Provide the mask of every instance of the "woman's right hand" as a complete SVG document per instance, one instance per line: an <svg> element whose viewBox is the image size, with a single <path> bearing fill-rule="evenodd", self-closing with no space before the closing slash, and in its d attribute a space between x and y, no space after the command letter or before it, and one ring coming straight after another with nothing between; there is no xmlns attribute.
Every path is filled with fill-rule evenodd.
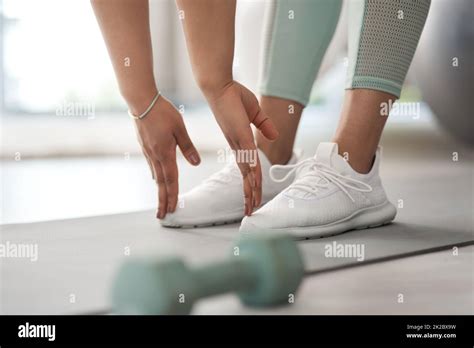
<svg viewBox="0 0 474 348"><path fill-rule="evenodd" d="M152 171L152 175L158 186L158 203L157 218L161 219L165 217L166 213L171 213L175 211L178 200L178 169L176 159L176 146L179 146L182 153L189 163L195 166L199 165L200 161L200 157L188 134L181 115L171 102L164 97L160 96L151 111L143 118L135 121L136 128L139 142Z"/></svg>
<svg viewBox="0 0 474 348"><path fill-rule="evenodd" d="M243 179L244 209L245 215L251 215L254 210L259 207L262 201L262 176L261 167L255 142L252 130L250 125L253 124L268 140L275 140L279 134L273 122L265 115L260 107L257 99L253 93L244 86L233 80L210 92L205 91L209 104L221 129L231 148L235 152L237 164L241 172Z"/></svg>

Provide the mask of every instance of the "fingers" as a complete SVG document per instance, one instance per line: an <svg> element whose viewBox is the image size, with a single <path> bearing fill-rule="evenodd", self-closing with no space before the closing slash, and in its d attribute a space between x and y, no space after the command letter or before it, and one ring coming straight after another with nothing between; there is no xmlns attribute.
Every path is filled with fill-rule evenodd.
<svg viewBox="0 0 474 348"><path fill-rule="evenodd" d="M257 163L256 161L256 166L250 168L252 169L255 182L254 189L254 208L258 208L260 206L262 198L262 175L260 162L258 156L258 152L256 152L256 157Z"/></svg>
<svg viewBox="0 0 474 348"><path fill-rule="evenodd" d="M158 205L157 218L162 219L165 217L167 210L167 191L165 182L165 178L162 170L161 165L158 161L154 161L153 166L155 173L156 180L158 187Z"/></svg>
<svg viewBox="0 0 474 348"><path fill-rule="evenodd" d="M261 202L262 192L262 180L260 164L259 163L255 166L251 166L247 163L238 163L238 165L243 177L244 201L244 208L245 215L250 216L255 209L260 206Z"/></svg>
<svg viewBox="0 0 474 348"><path fill-rule="evenodd" d="M144 150L143 149L143 154L149 166L151 173L153 181L154 179L155 181L155 172L153 166L153 165L150 159Z"/></svg>
<svg viewBox="0 0 474 348"><path fill-rule="evenodd" d="M261 202L262 192L262 174L257 150L252 138L242 143L237 143L234 149L236 152L236 160L243 177L244 198L245 206L245 215L251 215L255 208L259 206Z"/></svg>
<svg viewBox="0 0 474 348"><path fill-rule="evenodd" d="M237 161L237 164L240 170L242 175L244 196L244 211L245 215L249 216L253 212L254 206L254 190L253 188L255 184L255 180L253 174L248 163L244 163Z"/></svg>
<svg viewBox="0 0 474 348"><path fill-rule="evenodd" d="M163 219L167 213L175 212L178 201L179 186L178 181L178 171L175 152L173 154L165 158L160 161L156 160L151 162L154 172L155 180L158 187L158 208L156 217L159 219Z"/></svg>
<svg viewBox="0 0 474 348"><path fill-rule="evenodd" d="M253 192L252 183L253 179L249 178L250 172L249 170L246 175L243 177L244 199L244 212L246 216L250 216L252 214L253 210Z"/></svg>
<svg viewBox="0 0 474 348"><path fill-rule="evenodd" d="M171 213L175 211L178 200L178 190L179 192L178 183L178 169L176 161L176 154L174 150L171 155L166 157L160 161L161 167L164 177L164 181L166 186L167 198L167 203L166 212Z"/></svg>
<svg viewBox="0 0 474 348"><path fill-rule="evenodd" d="M191 140L183 123L182 127L178 127L175 135L176 141L182 153L189 163L195 166L199 165L201 160L198 152Z"/></svg>

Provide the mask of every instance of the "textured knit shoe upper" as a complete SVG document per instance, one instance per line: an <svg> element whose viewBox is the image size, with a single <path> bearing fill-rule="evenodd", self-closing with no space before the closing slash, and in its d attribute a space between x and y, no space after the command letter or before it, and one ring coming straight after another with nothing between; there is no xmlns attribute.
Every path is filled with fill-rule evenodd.
<svg viewBox="0 0 474 348"><path fill-rule="evenodd" d="M287 229L302 228L323 226L333 224L349 218L353 215L368 208L377 207L388 202L380 180L378 171L381 152L380 147L377 151L371 171L367 174L360 174L354 171L346 161L338 153L338 146L334 143L320 143L315 156L290 167L296 172L296 180L272 200L253 214L242 221L241 231L246 232L265 229L276 229L284 231ZM390 207L390 215L395 210ZM288 174L292 174L291 170Z"/></svg>
<svg viewBox="0 0 474 348"><path fill-rule="evenodd" d="M185 194L180 195L176 211L173 213L168 213L164 219L160 220L162 225L170 227L195 227L216 224L229 223L239 221L244 217L244 204L242 176L236 163L233 161L225 166L222 170L212 175L201 184ZM274 182L270 177L269 172L271 165L263 152L259 151L259 155L262 171L262 205L270 200L290 184L295 176L291 174L281 182ZM296 156L294 153L289 163L293 164L297 162ZM285 171L285 166L281 166L281 170Z"/></svg>

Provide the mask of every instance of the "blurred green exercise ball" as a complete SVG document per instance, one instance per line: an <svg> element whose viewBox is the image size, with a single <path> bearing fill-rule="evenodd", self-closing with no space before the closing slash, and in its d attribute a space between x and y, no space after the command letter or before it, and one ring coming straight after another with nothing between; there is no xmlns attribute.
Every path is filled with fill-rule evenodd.
<svg viewBox="0 0 474 348"><path fill-rule="evenodd" d="M474 146L474 28L474 0L433 0L422 37L420 41L413 68L416 78L424 99L429 105L442 127L458 140L470 145Z"/></svg>

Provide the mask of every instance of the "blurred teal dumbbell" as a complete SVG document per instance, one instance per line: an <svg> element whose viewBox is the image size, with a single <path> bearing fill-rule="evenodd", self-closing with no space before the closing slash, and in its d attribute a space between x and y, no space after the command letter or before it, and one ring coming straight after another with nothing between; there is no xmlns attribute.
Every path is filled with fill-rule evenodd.
<svg viewBox="0 0 474 348"><path fill-rule="evenodd" d="M198 268L188 268L182 260L175 258L160 261L142 260L133 260L125 263L119 271L113 287L112 300L113 311L117 313L138 314L189 314L194 303L199 299L224 293L235 292L244 304L251 306L268 306L288 303L290 296L294 295L304 275L303 262L296 243L291 237L284 235L260 235L258 236L245 236L237 243L232 256L223 262Z"/></svg>

